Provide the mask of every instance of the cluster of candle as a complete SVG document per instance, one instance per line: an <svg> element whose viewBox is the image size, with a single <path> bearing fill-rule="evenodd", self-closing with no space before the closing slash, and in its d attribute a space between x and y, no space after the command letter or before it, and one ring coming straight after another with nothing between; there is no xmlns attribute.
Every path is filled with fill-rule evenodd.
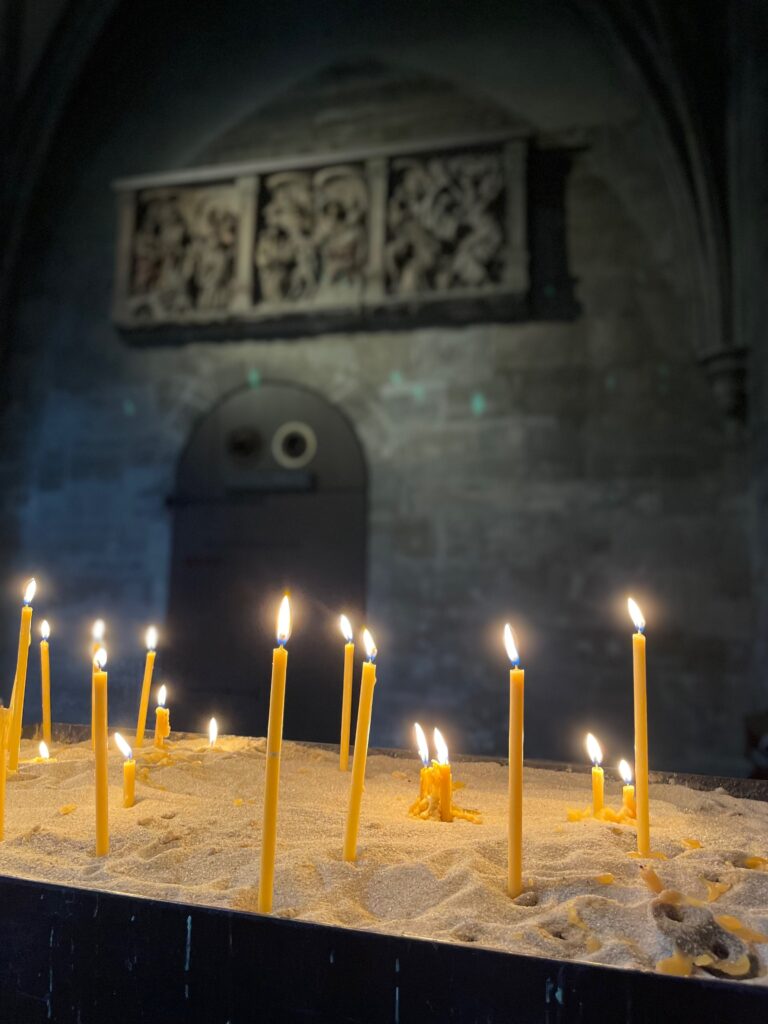
<svg viewBox="0 0 768 1024"><path fill-rule="evenodd" d="M414 723L418 749L422 764L420 775L419 798L411 808L411 813L416 816L420 816L429 811L434 802L439 813L440 820L448 822L453 820L452 794L453 790L452 774L447 745L439 729L434 729L434 741L436 757L430 764L429 748L425 734L419 723Z"/></svg>
<svg viewBox="0 0 768 1024"><path fill-rule="evenodd" d="M288 656L287 643L291 633L291 608L287 594L280 604L276 629L277 644L273 652L266 754L266 768L258 906L262 912L271 912L274 884L280 769ZM508 894L514 898L522 892L524 677L512 628L504 625L504 643L510 663L508 818ZM631 773L625 760L621 764L624 786L622 818L636 818L638 855L650 856L648 789L648 748L644 619L637 604L630 598L627 605L636 628L633 640L634 713L636 790L630 785ZM103 620L96 620L92 635L92 738L95 768L96 854L103 855L109 852L108 807L108 713L105 632ZM362 673L342 859L355 862L376 679L376 645L368 628L362 631L366 655ZM30 579L24 595L14 684L10 708L0 708L0 839L3 835L6 771L18 769L35 581ZM457 816L473 818L452 805L453 781L447 746L438 728L434 730L436 757L430 764L429 748L422 728L415 724L421 764L419 800L415 806L423 818L424 802L438 806L440 820L450 822ZM352 627L346 615L340 617L340 628L345 641L342 692L339 768L348 771L352 707L352 678L355 648ZM44 621L41 628L42 738L39 761L47 759L51 733L49 627ZM147 652L140 696L135 742L136 749L143 745L157 643L157 631L151 626L146 635ZM586 741L594 765L592 814L605 816L602 751L591 733ZM118 732L114 739L124 758L124 807L132 807L135 799L136 762L130 746ZM162 750L171 731L166 686L162 686L157 699L154 745ZM212 718L209 732L211 748L216 744L217 724Z"/></svg>
<svg viewBox="0 0 768 1024"><path fill-rule="evenodd" d="M592 764L592 804L584 810L568 810L568 819L574 821L589 817L593 817L612 822L623 822L629 819L636 820L636 808L631 768L627 761L623 759L619 762L618 772L624 783L621 809L617 812L605 806L604 785L603 753L599 742L593 734L588 733L586 739L586 748Z"/></svg>

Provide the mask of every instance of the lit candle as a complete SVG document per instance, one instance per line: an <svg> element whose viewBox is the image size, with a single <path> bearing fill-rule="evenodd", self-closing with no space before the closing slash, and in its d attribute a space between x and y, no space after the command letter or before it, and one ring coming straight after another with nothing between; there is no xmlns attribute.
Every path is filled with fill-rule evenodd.
<svg viewBox="0 0 768 1024"><path fill-rule="evenodd" d="M277 816L287 663L286 644L291 634L291 611L289 597L284 595L279 609L276 634L277 644L273 652L270 700L266 753L266 769L262 837L261 861L258 898L258 910L263 913L271 913L273 898Z"/></svg>
<svg viewBox="0 0 768 1024"><path fill-rule="evenodd" d="M45 741L40 741L39 746L39 752L38 757L34 759L34 763L44 763L50 760L50 753L48 745Z"/></svg>
<svg viewBox="0 0 768 1024"><path fill-rule="evenodd" d="M164 740L170 735L169 709L165 706L167 698L167 688L164 683L159 689L158 694L158 705L156 708L156 720L154 736L154 746L161 749L165 746Z"/></svg>
<svg viewBox="0 0 768 1024"><path fill-rule="evenodd" d="M218 735L218 727L216 717L211 717L209 724L209 746L212 750L215 747Z"/></svg>
<svg viewBox="0 0 768 1024"><path fill-rule="evenodd" d="M367 659L363 664L356 730L351 783L343 852L343 859L347 861L356 861L357 839L359 826L371 721L373 696L376 679L376 671L375 660L377 651L373 637L366 627L363 633L364 644L366 649Z"/></svg>
<svg viewBox="0 0 768 1024"><path fill-rule="evenodd" d="M414 725L419 755L423 765L420 771L420 783L419 800L429 795L431 789L432 773L430 766L429 749L425 734L420 724L417 721Z"/></svg>
<svg viewBox="0 0 768 1024"><path fill-rule="evenodd" d="M626 760L621 760L617 769L623 780L622 803L623 808L633 817L636 815L635 797L635 791L634 787L631 783L632 777L632 771L630 766Z"/></svg>
<svg viewBox="0 0 768 1024"><path fill-rule="evenodd" d="M91 650L92 660L92 725L91 734L92 748L95 749L95 722L93 718L94 696L93 677L96 671L95 656L102 646L105 634L105 623L103 619L96 619L93 623L91 632L92 640Z"/></svg>
<svg viewBox="0 0 768 1024"><path fill-rule="evenodd" d="M341 771L348 771L352 697L352 684L355 646L353 640L353 631L348 617L342 613L340 617L340 626L342 634L346 640L344 655L343 684L340 742L340 761L339 766Z"/></svg>
<svg viewBox="0 0 768 1024"><path fill-rule="evenodd" d="M140 748L143 744L153 671L155 661L158 636L155 626L151 626L146 631L145 640L147 649L138 716L135 741L136 748Z"/></svg>
<svg viewBox="0 0 768 1024"><path fill-rule="evenodd" d="M524 708L524 672L519 666L520 659L510 624L504 626L504 644L511 664L510 677L509 754L508 829L508 894L514 898L522 893L522 823Z"/></svg>
<svg viewBox="0 0 768 1024"><path fill-rule="evenodd" d="M27 671L29 646L31 642L32 602L36 589L36 582L33 577L27 584L24 595L24 603L22 607L15 677L12 700L12 717L9 747L8 769L12 771L18 770Z"/></svg>
<svg viewBox="0 0 768 1024"><path fill-rule="evenodd" d="M114 735L115 742L124 758L123 773L123 804L125 808L129 808L135 805L135 785L136 763L129 745L121 735L117 731Z"/></svg>
<svg viewBox="0 0 768 1024"><path fill-rule="evenodd" d="M4 840L5 805L7 752L12 716L11 708L0 708L0 841Z"/></svg>
<svg viewBox="0 0 768 1024"><path fill-rule="evenodd" d="M41 694L43 739L46 743L51 744L51 715L50 692L50 669L49 646L50 627L47 620L43 620L41 627L40 657L41 667Z"/></svg>
<svg viewBox="0 0 768 1024"><path fill-rule="evenodd" d="M593 734L588 733L586 739L586 746L588 754L593 763L592 772L592 807L593 815L598 816L604 807L604 771L601 766L602 756L601 747Z"/></svg>
<svg viewBox="0 0 768 1024"><path fill-rule="evenodd" d="M437 756L435 764L435 769L437 773L437 782L439 790L440 816L442 821L451 822L453 818L452 811L452 778L447 745L439 729L434 728L434 740Z"/></svg>
<svg viewBox="0 0 768 1024"><path fill-rule="evenodd" d="M96 856L105 856L109 851L108 800L108 709L107 674L104 670L107 659L107 651L101 646L94 656L94 670L92 674L93 690L93 711L92 718L94 725L96 842Z"/></svg>
<svg viewBox="0 0 768 1024"><path fill-rule="evenodd" d="M635 795L637 822L637 841L638 853L642 856L650 855L648 756L646 662L645 620L640 609L631 596L628 600L628 610L636 628L633 638L633 664L636 791Z"/></svg>

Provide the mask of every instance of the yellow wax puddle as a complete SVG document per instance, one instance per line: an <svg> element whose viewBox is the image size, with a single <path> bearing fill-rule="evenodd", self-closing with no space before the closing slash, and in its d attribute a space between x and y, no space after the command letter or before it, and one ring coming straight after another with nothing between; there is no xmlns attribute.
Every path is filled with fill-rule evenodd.
<svg viewBox="0 0 768 1024"><path fill-rule="evenodd" d="M578 909L574 906L568 907L568 923L578 928L587 933L585 943L587 952L595 952L602 947L601 941L594 935L589 932L589 927L579 914Z"/></svg>
<svg viewBox="0 0 768 1024"><path fill-rule="evenodd" d="M731 883L712 881L704 879L707 889L707 902L710 903L715 902L722 895L732 888Z"/></svg>
<svg viewBox="0 0 768 1024"><path fill-rule="evenodd" d="M656 969L659 973L676 976L684 977L691 976L693 969L693 958L676 949L671 957L663 959L657 962Z"/></svg>
<svg viewBox="0 0 768 1024"><path fill-rule="evenodd" d="M750 959L748 954L744 954L737 960L732 963L724 960L718 960L711 955L705 953L694 958L693 963L697 966L705 967L715 965L718 971L732 977L740 977L748 973L751 968Z"/></svg>
<svg viewBox="0 0 768 1024"><path fill-rule="evenodd" d="M763 870L768 864L768 859L758 856L754 856L745 859L742 866L755 870Z"/></svg>
<svg viewBox="0 0 768 1024"><path fill-rule="evenodd" d="M716 922L722 927L731 932L744 941L760 944L768 943L768 935L762 933L754 930L742 923L739 918L731 915L720 915L715 917Z"/></svg>
<svg viewBox="0 0 768 1024"><path fill-rule="evenodd" d="M679 840L682 844L691 849L698 849L702 848L702 843L698 839L692 838L684 837Z"/></svg>
<svg viewBox="0 0 768 1024"><path fill-rule="evenodd" d="M61 815L67 815L71 813L76 809L77 805L73 803L65 804L58 808L58 813Z"/></svg>
<svg viewBox="0 0 768 1024"><path fill-rule="evenodd" d="M606 872L600 874L596 876L595 881L602 885L609 885L614 884L615 880L614 876L611 872Z"/></svg>
<svg viewBox="0 0 768 1024"><path fill-rule="evenodd" d="M659 894L664 890L664 886L655 870L649 867L645 867L640 870L641 878L651 891Z"/></svg>
<svg viewBox="0 0 768 1024"><path fill-rule="evenodd" d="M648 859L667 860L668 858L665 853L658 851L652 851L647 854L641 854L636 851L632 851L628 853L629 858L644 860Z"/></svg>
<svg viewBox="0 0 768 1024"><path fill-rule="evenodd" d="M627 824L636 825L636 819L628 809L624 806L617 811L609 807L604 807L598 812L594 814L592 804L583 809L571 808L567 808L567 821L572 822L579 821L591 818L598 820L615 824Z"/></svg>

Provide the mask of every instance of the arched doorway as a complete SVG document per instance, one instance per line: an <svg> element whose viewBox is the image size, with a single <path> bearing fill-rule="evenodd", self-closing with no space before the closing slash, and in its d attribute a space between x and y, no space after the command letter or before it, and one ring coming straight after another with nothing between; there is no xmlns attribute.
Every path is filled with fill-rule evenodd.
<svg viewBox="0 0 768 1024"><path fill-rule="evenodd" d="M285 713L285 735L290 738L338 741L343 643L338 627L338 614L344 609L360 623L365 600L366 474L363 453L353 429L340 411L312 391L286 384L266 383L234 393L210 411L194 430L179 462L173 508L173 540L169 599L167 664L175 695L173 717L177 728L201 729L211 714L217 714L222 730L254 735L264 735L268 717L270 666L278 601L285 589L291 592L295 613Z"/></svg>

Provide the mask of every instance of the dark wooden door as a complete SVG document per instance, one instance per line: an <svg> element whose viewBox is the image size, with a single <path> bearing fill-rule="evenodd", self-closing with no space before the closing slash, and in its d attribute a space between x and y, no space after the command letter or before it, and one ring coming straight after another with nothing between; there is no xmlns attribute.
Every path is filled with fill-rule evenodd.
<svg viewBox="0 0 768 1024"><path fill-rule="evenodd" d="M212 714L218 718L221 731L262 735L267 723L271 659L278 605L284 591L290 591L294 617L289 653L285 737L338 742L343 644L337 621L341 611L346 611L360 627L364 608L366 540L366 476L362 452L352 428L338 410L314 393L286 385L267 384L236 393L212 411L194 432L180 462L176 492L172 500L174 522L167 641L163 655L173 695L173 723L176 728L203 729Z"/></svg>

